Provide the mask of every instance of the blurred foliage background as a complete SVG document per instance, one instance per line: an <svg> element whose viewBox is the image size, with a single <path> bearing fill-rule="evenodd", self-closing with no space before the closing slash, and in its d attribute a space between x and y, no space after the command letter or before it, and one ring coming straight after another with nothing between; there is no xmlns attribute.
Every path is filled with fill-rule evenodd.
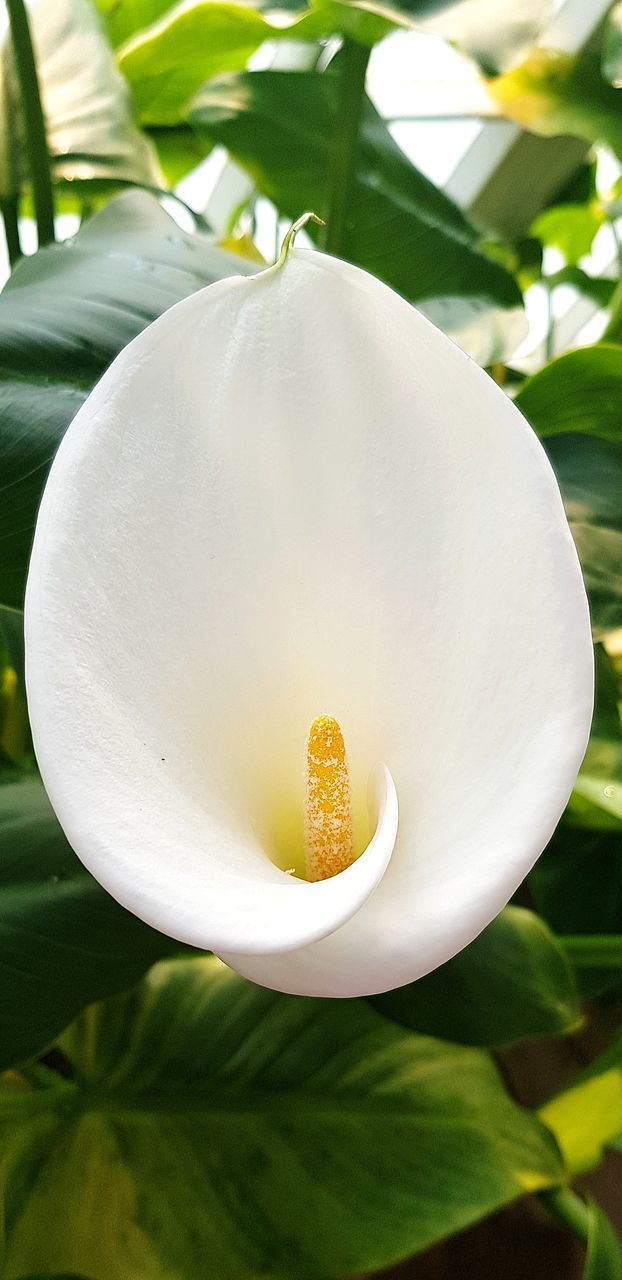
<svg viewBox="0 0 622 1280"><path fill-rule="evenodd" d="M6 284L0 296L0 1180L0 1274L6 1280L321 1280L366 1274L401 1263L394 1276L484 1280L497 1275L621 1280L622 1267L622 973L622 5L600 0L394 0L286 0L281 4L197 0L8 0L0 8L0 201L6 242ZM534 425L556 471L591 598L597 671L597 703L589 751L562 822L517 900L462 954L417 984L367 1002L304 1001L254 988L211 958L192 955L123 911L88 875L65 842L38 779L29 733L24 686L22 603L32 530L47 469L66 425L115 354L165 308L208 282L273 261L288 222L310 207L327 220L306 230L325 248L367 269L415 303L489 371Z"/></svg>

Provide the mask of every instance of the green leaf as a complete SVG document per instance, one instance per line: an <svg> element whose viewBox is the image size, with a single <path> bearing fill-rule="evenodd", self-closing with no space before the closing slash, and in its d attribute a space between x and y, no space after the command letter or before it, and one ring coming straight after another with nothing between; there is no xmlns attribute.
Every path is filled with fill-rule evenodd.
<svg viewBox="0 0 622 1280"><path fill-rule="evenodd" d="M111 899L95 882L72 852L59 826L40 782L33 778L0 786L0 1023L0 1070L43 1050L83 1006L133 985L156 959L181 951L180 945L149 928Z"/></svg>
<svg viewBox="0 0 622 1280"><path fill-rule="evenodd" d="M593 301L599 309L607 309L610 305L616 286L616 281L608 277L592 276L577 266L568 265L547 277L547 285L552 288L564 284L572 286L577 292Z"/></svg>
<svg viewBox="0 0 622 1280"><path fill-rule="evenodd" d="M599 52L591 46L579 56L537 47L519 67L488 82L488 89L500 111L528 130L549 137L565 134L577 135L590 143L597 141L607 143L616 154L622 155L622 117L618 92L602 78Z"/></svg>
<svg viewBox="0 0 622 1280"><path fill-rule="evenodd" d="M189 103L206 81L222 72L242 69L261 44L276 35L273 26L256 8L222 0L204 0L190 7L177 6L158 23L137 35L120 49L118 59L122 72L132 86L133 96L140 119L146 124L171 125L184 121Z"/></svg>
<svg viewBox="0 0 622 1280"><path fill-rule="evenodd" d="M588 1203L588 1237L587 1252L583 1280L622 1280L622 1246L609 1220L594 1201Z"/></svg>
<svg viewBox="0 0 622 1280"><path fill-rule="evenodd" d="M91 1012L86 1030L79 1023L62 1041L77 1076L76 1084L37 1078L32 1088L10 1080L0 1098L3 1164L7 1187L5 1280L29 1270L71 1268L117 1280L144 1274L151 1280L205 1280L206 1269L220 1280L246 1280L250 1276L320 1280L372 1270L421 1249L525 1193L559 1182L563 1173L556 1147L537 1120L510 1100L487 1054L412 1035L388 1023L364 1003L286 997L244 982L211 958L158 965L141 989Z"/></svg>
<svg viewBox="0 0 622 1280"><path fill-rule="evenodd" d="M378 276L411 300L459 297L472 302L471 316L480 317L483 306L491 310L520 307L520 293L509 272L477 252L477 234L456 206L407 161L369 101L365 102L358 163L342 255ZM222 143L250 173L257 186L285 214L293 218L304 208L324 211L329 149L337 118L336 78L333 74L273 72L266 71L223 77L209 85L197 100L190 121L213 141ZM460 314L459 325L464 325L467 316Z"/></svg>
<svg viewBox="0 0 622 1280"><path fill-rule="evenodd" d="M622 3L618 3L613 6L608 16L603 41L602 68L604 77L613 83L617 89L622 83Z"/></svg>
<svg viewBox="0 0 622 1280"><path fill-rule="evenodd" d="M116 48L137 32L146 28L169 11L173 6L172 0L95 0L96 6L104 18L108 36L112 45Z"/></svg>
<svg viewBox="0 0 622 1280"><path fill-rule="evenodd" d="M151 145L133 123L129 93L89 0L57 0L52 4L35 5L29 15L46 120L48 143L54 163L54 175L68 180L101 178L120 179L147 185L161 185L161 177ZM29 176L9 32L6 23L0 53L3 110L6 114L0 134L0 195L6 196L18 191Z"/></svg>
<svg viewBox="0 0 622 1280"><path fill-rule="evenodd" d="M551 246L559 250L564 256L569 264L574 265L583 257L590 253L597 233L603 224L604 214L597 204L562 204L553 206L540 214L531 225L530 234L539 239L543 245Z"/></svg>
<svg viewBox="0 0 622 1280"><path fill-rule="evenodd" d="M380 1013L414 1030L465 1044L500 1047L530 1036L563 1034L577 1028L582 1018L571 970L564 954L547 927L533 912L509 906L473 943L448 963L413 984L375 998L371 1001Z"/></svg>
<svg viewBox="0 0 622 1280"><path fill-rule="evenodd" d="M51 459L67 426L88 393L115 355L142 329L175 302L218 278L256 272L256 266L217 248L206 236L182 232L153 197L143 192L128 192L112 201L82 228L72 243L50 247L21 262L0 297L0 465L4 482L0 494L0 536L4 550L0 570L0 602L21 608L26 571L37 508Z"/></svg>
<svg viewBox="0 0 622 1280"><path fill-rule="evenodd" d="M546 447L560 486L570 525L580 558L591 607L593 631L596 639L622 625L622 444L594 437L565 434L546 438ZM605 419L607 410L603 410L601 421Z"/></svg>
<svg viewBox="0 0 622 1280"><path fill-rule="evenodd" d="M559 1094L539 1109L540 1119L554 1134L570 1173L574 1175L585 1172L599 1163L605 1151L622 1133L622 1034L618 1033L612 1045L589 1066L569 1088Z"/></svg>
<svg viewBox="0 0 622 1280"><path fill-rule="evenodd" d="M622 443L622 346L611 344L597 344L569 352L553 360L523 384L516 397L516 402L540 437L572 432L598 436L604 439Z"/></svg>

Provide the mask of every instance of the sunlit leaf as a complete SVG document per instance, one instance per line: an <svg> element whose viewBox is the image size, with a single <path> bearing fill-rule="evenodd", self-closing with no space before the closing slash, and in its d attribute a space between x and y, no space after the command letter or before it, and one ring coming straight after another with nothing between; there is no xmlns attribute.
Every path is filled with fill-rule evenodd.
<svg viewBox="0 0 622 1280"><path fill-rule="evenodd" d="M181 231L154 198L141 191L117 197L81 229L73 242L48 248L19 264L0 298L0 460L5 487L0 494L0 535L4 541L0 575L0 601L21 608L25 575L35 516L49 464L64 430L95 382L120 349L167 308L200 287L226 275L251 273L257 268L220 249L207 237Z"/></svg>
<svg viewBox="0 0 622 1280"><path fill-rule="evenodd" d="M138 113L143 122L158 125L172 125L183 120L191 100L206 81L224 71L243 69L258 46L274 34L272 26L257 9L227 0L203 0L191 6L177 6L159 22L126 43L119 52L119 66L131 84Z"/></svg>
<svg viewBox="0 0 622 1280"><path fill-rule="evenodd" d="M530 234L538 238L545 245L554 247L562 253L568 263L574 265L583 257L590 253L596 235L603 223L603 211L594 203L589 204L560 204L547 209L538 216L530 228Z"/></svg>
<svg viewBox="0 0 622 1280"><path fill-rule="evenodd" d="M622 116L618 91L602 78L599 56L591 47L578 57L552 50L535 49L520 66L506 74L488 81L488 89L500 110L524 128L548 136L573 133L591 143L597 141L606 142L617 154L622 154Z"/></svg>
<svg viewBox="0 0 622 1280"><path fill-rule="evenodd" d="M386 1021L362 1002L325 1001L283 996L243 982L214 960L200 959L157 966L140 990L95 1011L62 1042L77 1075L76 1084L44 1077L30 1090L13 1078L0 1096L4 1175L13 1189L6 1206L6 1280L27 1271L72 1269L116 1280L142 1275L158 1280L205 1280L206 1268L220 1280L248 1280L249 1276L319 1280L376 1269L426 1246L522 1194L560 1181L562 1170L556 1149L544 1127L509 1099L487 1054L412 1035Z"/></svg>
<svg viewBox="0 0 622 1280"><path fill-rule="evenodd" d="M563 1034L577 1027L581 1016L571 970L563 952L546 926L533 912L509 906L473 943L448 963L411 985L375 998L372 1003L383 1014L412 1029L462 1043L499 1047L529 1036Z"/></svg>
<svg viewBox="0 0 622 1280"><path fill-rule="evenodd" d="M544 1124L553 1132L570 1171L574 1174L584 1172L599 1163L606 1147L611 1145L622 1132L622 1038L619 1033L612 1045L584 1071L571 1086L540 1108L539 1115Z"/></svg>
<svg viewBox="0 0 622 1280"><path fill-rule="evenodd" d="M146 185L161 185L161 177L151 145L133 123L128 89L114 62L114 58L92 5L86 0L34 0L28 9L46 119L48 143L54 162L54 174L65 179L118 178ZM5 7L0 14L0 83L3 118L0 148L0 193L4 196L20 189L28 175L18 90L13 63Z"/></svg>

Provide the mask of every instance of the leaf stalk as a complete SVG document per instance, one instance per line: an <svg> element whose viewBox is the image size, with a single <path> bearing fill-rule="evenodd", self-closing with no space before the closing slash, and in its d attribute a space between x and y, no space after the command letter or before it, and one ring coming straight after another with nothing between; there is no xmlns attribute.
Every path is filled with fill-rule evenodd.
<svg viewBox="0 0 622 1280"><path fill-rule="evenodd" d="M338 60L339 74L337 119L328 177L328 196L326 218L326 229L323 239L323 247L327 252L337 255L343 250L349 205L355 177L360 127L364 104L366 76L370 53L370 49L346 37Z"/></svg>
<svg viewBox="0 0 622 1280"><path fill-rule="evenodd" d="M11 37L22 108L39 246L51 243L55 238L53 193L44 114L29 22L24 0L7 0Z"/></svg>

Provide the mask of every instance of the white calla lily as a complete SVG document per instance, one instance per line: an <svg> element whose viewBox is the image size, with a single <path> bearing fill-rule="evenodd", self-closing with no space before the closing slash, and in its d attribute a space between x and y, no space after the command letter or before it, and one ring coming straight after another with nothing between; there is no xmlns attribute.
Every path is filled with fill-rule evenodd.
<svg viewBox="0 0 622 1280"><path fill-rule="evenodd" d="M175 305L122 352L83 406L62 442L44 494L35 538L26 602L28 692L37 757L52 802L74 850L106 889L137 915L173 937L216 952L247 978L284 991L331 996L370 995L413 980L445 961L476 936L504 905L546 844L564 808L586 745L592 708L592 654L586 594L554 476L537 438L504 393L452 343L395 293L359 269L310 250L292 250L285 264L254 277L223 280ZM325 714L336 718L347 743L355 862L325 880L303 880L305 739L311 722ZM372 776L370 818L365 795Z"/></svg>

